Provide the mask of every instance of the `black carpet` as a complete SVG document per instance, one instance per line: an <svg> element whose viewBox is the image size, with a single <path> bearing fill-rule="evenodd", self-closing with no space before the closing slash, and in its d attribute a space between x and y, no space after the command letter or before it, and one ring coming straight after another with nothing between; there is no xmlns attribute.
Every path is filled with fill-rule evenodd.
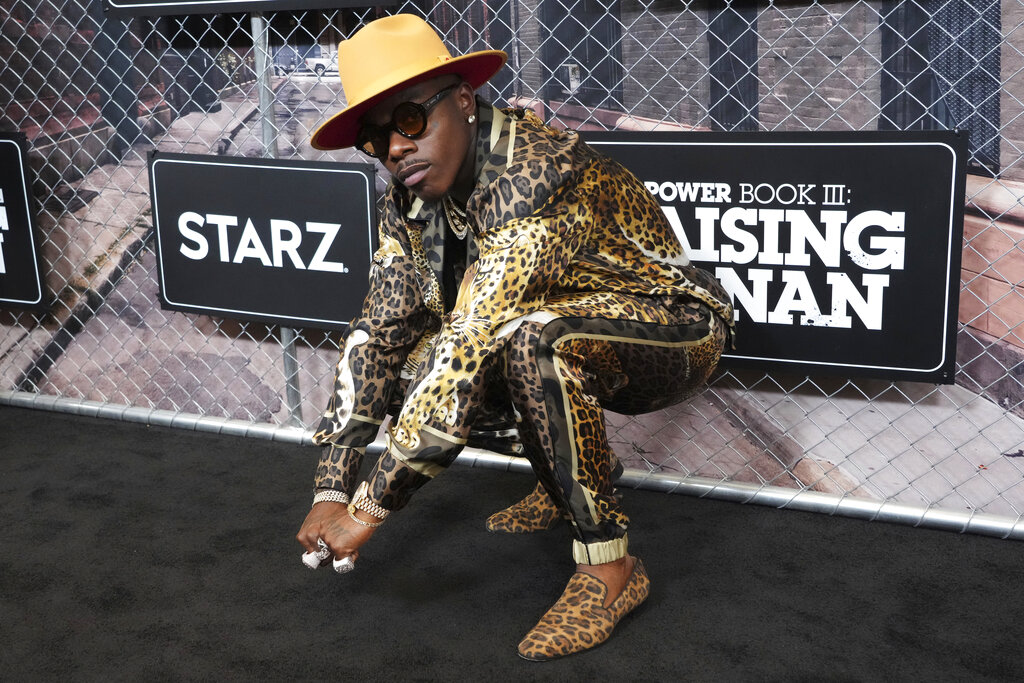
<svg viewBox="0 0 1024 683"><path fill-rule="evenodd" d="M1021 543L643 491L625 491L633 551L645 561L652 579L652 597L602 647L552 663L529 663L516 656L516 643L560 593L572 570L567 529L520 537L492 535L482 530L485 517L533 487L528 476L457 466L428 486L366 545L356 571L344 576L303 568L293 535L308 509L315 449L291 445L0 406L0 681L265 681L546 680L573 681L949 681L1024 680L1018 620L1024 604Z"/></svg>

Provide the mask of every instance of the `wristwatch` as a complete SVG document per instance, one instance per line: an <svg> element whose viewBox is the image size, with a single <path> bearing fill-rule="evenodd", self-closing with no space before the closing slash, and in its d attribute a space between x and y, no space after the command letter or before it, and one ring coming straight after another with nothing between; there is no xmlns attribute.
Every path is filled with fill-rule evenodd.
<svg viewBox="0 0 1024 683"><path fill-rule="evenodd" d="M380 521L376 524L372 524L373 527L383 522L388 515L390 511L382 507L370 498L368 494L369 487L368 482L363 481L357 489L351 501L348 506L350 515L358 521L364 524L371 525L358 519L354 514L355 510L361 510L371 515Z"/></svg>

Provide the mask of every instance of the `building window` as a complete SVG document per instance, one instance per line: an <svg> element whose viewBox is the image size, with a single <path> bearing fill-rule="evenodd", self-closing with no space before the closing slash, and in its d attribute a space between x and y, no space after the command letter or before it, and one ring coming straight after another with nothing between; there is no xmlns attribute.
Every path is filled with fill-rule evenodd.
<svg viewBox="0 0 1024 683"><path fill-rule="evenodd" d="M494 100L507 102L522 93L515 91L514 68L517 64L515 52L516 48L515 40L518 28L517 5L513 5L513 0L485 0L480 6L483 15L480 24L485 27L484 41L473 49L499 49L505 51L508 55L510 63L493 77L489 83L494 95Z"/></svg>
<svg viewBox="0 0 1024 683"><path fill-rule="evenodd" d="M999 106L1001 22L999 0L977 0L973 2L949 2L930 0L920 4L886 0L882 9L882 40L883 70L881 80L881 113L878 129L901 130L959 129L969 132L970 165L972 172L993 175L999 172L1000 116Z"/></svg>
<svg viewBox="0 0 1024 683"><path fill-rule="evenodd" d="M621 26L618 0L606 0L606 5L597 0L542 0L541 16L546 35L542 48L543 61L549 73L545 87L545 97L550 101L568 101L592 107L622 111L622 81Z"/></svg>
<svg viewBox="0 0 1024 683"><path fill-rule="evenodd" d="M745 0L724 4L715 2L709 10L709 29L708 34L709 56L709 114L712 129L726 131L758 130L757 25L757 2Z"/></svg>

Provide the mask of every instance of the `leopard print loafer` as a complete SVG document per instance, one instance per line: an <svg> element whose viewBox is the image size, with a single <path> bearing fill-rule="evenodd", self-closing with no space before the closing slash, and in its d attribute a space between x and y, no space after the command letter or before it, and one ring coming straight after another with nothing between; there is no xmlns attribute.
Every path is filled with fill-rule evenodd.
<svg viewBox="0 0 1024 683"><path fill-rule="evenodd" d="M621 594L606 609L603 605L608 588L603 582L589 574L578 572L573 575L561 597L544 615L518 646L518 654L525 659L533 661L547 661L595 647L608 639L619 621L648 598L650 587L649 578L641 561L636 559L633 571Z"/></svg>
<svg viewBox="0 0 1024 683"><path fill-rule="evenodd" d="M533 491L523 499L507 508L491 515L486 521L486 529L491 532L522 534L546 530L553 528L562 520L563 516L543 487L538 483Z"/></svg>

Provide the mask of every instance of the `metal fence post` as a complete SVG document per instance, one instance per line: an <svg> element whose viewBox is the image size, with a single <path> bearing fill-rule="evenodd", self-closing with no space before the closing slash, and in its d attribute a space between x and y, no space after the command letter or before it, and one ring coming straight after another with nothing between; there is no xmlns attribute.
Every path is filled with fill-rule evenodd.
<svg viewBox="0 0 1024 683"><path fill-rule="evenodd" d="M251 26L255 51L256 78L258 93L258 108L260 115L264 157L277 159L279 155L277 144L278 130L274 120L274 100L275 96L271 80L272 60L269 49L269 33L268 26L261 13L251 13ZM302 405L298 374L299 369L296 354L296 333L292 328L280 326L280 333L286 389L286 400L291 422L294 426L303 426Z"/></svg>

